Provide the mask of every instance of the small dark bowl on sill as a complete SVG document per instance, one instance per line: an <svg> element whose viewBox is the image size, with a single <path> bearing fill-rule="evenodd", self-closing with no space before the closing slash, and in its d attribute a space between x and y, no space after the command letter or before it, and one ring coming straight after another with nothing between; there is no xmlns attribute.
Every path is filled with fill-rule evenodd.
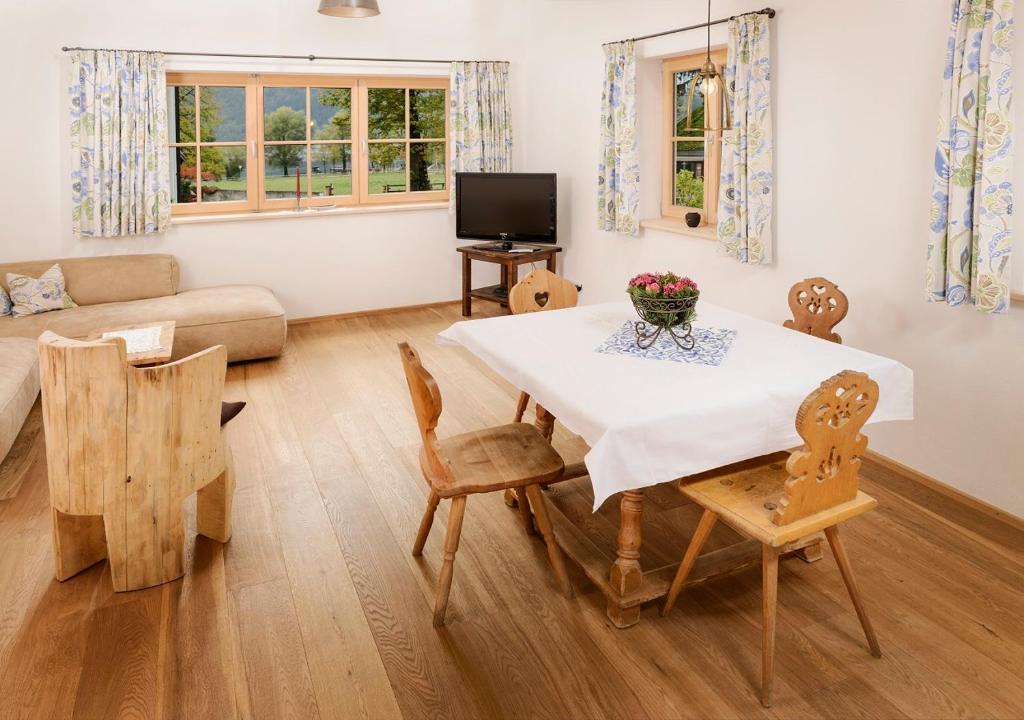
<svg viewBox="0 0 1024 720"><path fill-rule="evenodd" d="M685 222L688 227L695 228L699 226L701 222L701 214L697 212L690 212L685 215Z"/></svg>

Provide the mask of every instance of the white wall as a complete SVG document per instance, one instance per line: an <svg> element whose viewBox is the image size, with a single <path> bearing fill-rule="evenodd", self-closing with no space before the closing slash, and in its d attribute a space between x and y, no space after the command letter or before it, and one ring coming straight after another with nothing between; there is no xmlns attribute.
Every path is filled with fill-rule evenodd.
<svg viewBox="0 0 1024 720"><path fill-rule="evenodd" d="M533 121L526 144L530 169L558 171L561 185L561 227L570 230L565 257L567 275L584 285L584 302L621 298L627 278L643 270L671 269L696 278L706 299L776 322L788 317L787 290L798 279L821 274L835 280L851 298L851 313L839 328L846 343L900 360L916 372L916 422L875 425L869 434L874 449L1021 516L1024 512L1024 309L1016 304L1009 316L993 317L924 302L922 292L933 150L949 5L931 0L865 0L855 4L815 0L774 0L778 15L773 22L777 180L776 263L769 267L745 267L720 255L714 242L654 231L632 238L596 231L595 191L602 63L601 42L701 22L702 4L641 0L628 3L592 0L538 0L534 39L529 46L529 110L563 120L542 126ZM653 57L640 70L643 201L648 218L657 215L660 192L660 111L658 59ZM691 51L705 43L703 33L688 33L641 44L646 57ZM716 0L713 15L720 17L765 5L751 0ZM1018 206L1023 207L1024 173L1017 172ZM1024 104L1018 103L1017 127L1024 128ZM724 43L724 30L718 28L712 42ZM1018 57L1024 57L1024 39L1018 39Z"/></svg>
<svg viewBox="0 0 1024 720"><path fill-rule="evenodd" d="M0 120L5 169L0 174L3 222L0 226L0 261L110 253L169 252L180 258L184 287L229 283L256 283L273 287L291 317L301 317L454 299L460 295L461 269L452 217L446 209L396 213L181 225L158 237L110 240L73 238L70 227L69 168L66 116L67 58L59 50L62 45L200 51L511 60L516 129L525 134L527 104L523 96L521 56L522 12L504 3L469 0L385 0L382 16L360 20L335 19L316 13L317 0L99 0L89 3L66 0L0 0L0 97L6 102ZM265 70L346 72L346 66L300 61L291 65L259 66ZM212 64L172 59L175 68L212 68ZM447 75L447 65L419 66L414 72ZM498 275L492 266L480 266L481 284ZM377 66L370 71L410 72L410 67Z"/></svg>

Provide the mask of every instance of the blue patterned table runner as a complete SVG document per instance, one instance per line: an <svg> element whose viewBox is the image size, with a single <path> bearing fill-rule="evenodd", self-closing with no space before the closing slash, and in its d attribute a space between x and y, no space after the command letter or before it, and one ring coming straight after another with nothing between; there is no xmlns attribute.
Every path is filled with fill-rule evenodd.
<svg viewBox="0 0 1024 720"><path fill-rule="evenodd" d="M692 350L681 350L667 332L663 331L652 346L644 350L637 345L634 321L628 321L594 351L599 353L631 356L644 359L663 360L719 366L729 351L737 332L730 329L694 327L692 333L695 342Z"/></svg>

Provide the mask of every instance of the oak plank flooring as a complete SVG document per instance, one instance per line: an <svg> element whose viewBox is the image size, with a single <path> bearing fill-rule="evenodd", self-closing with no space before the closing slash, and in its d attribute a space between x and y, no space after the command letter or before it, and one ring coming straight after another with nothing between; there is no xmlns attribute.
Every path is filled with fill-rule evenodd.
<svg viewBox="0 0 1024 720"><path fill-rule="evenodd" d="M250 402L227 430L238 477L233 539L226 545L194 537L194 503L188 503L189 538L183 580L128 594L113 594L105 562L64 583L53 582L43 441L30 422L11 457L0 468L0 719L15 718L669 718L1021 718L1024 709L1024 533L867 460L863 488L880 499L880 509L846 526L845 539L882 645L883 659L871 659L831 554L813 565L789 558L780 564L775 704L767 711L757 703L760 641L760 573L754 568L686 592L668 619L647 605L638 626L616 631L604 616L604 598L571 563L575 600L557 594L540 540L528 537L498 494L470 498L445 629L431 627L431 611L448 503L442 503L422 559L409 553L427 491L417 467L418 436L395 344L409 339L441 385L445 406L440 436L509 421L518 391L461 349L435 345L435 333L459 319L457 305L311 323L293 328L283 358L229 367L225 396ZM700 513L666 485L649 491L642 562L649 567L678 561ZM556 486L545 496L611 554L619 515L614 501L592 514L590 485L583 479ZM558 424L553 442L570 463L587 452L583 442ZM708 540L708 550L732 543L736 536L720 525Z"/></svg>

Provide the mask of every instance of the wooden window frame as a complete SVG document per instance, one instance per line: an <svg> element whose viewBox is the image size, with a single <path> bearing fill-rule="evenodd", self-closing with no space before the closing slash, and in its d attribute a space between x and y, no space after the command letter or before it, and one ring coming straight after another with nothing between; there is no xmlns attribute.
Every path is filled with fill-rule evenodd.
<svg viewBox="0 0 1024 720"><path fill-rule="evenodd" d="M675 135L675 73L700 69L707 58L707 51L668 58L662 62L663 82L663 110L664 116L663 139L663 173L661 215L665 218L682 220L688 212L697 212L701 214L701 224L714 226L717 222L717 211L720 176L722 144L720 131L706 131L703 135L679 136ZM675 142L703 142L705 147L704 188L704 208L698 208L675 205L673 201L675 193ZM723 68L727 59L727 50L719 49L711 52L711 58L719 69ZM711 125L721 126L721 108L718 103L708 108Z"/></svg>
<svg viewBox="0 0 1024 720"><path fill-rule="evenodd" d="M168 149L179 147L197 149L196 168L197 201L193 203L172 203L172 215L189 215L212 214L253 211L257 209L257 176L252 172L254 159L251 142L255 134L255 116L250 110L255 101L255 83L252 75L241 73L187 73L167 73L167 86L193 86L195 106L195 141L190 143L175 143L169 138ZM246 139L241 142L219 142L205 143L201 141L200 93L203 86L210 87L244 87L246 94ZM245 147L246 153L247 200L242 201L204 201L202 195L202 149L204 147Z"/></svg>
<svg viewBox="0 0 1024 720"><path fill-rule="evenodd" d="M365 171L359 201L361 205L391 204L397 202L434 202L446 200L450 198L451 167L450 120L449 113L445 112L445 138L411 138L410 121L410 90L427 89L443 89L449 94L449 80L445 78L400 78L378 77L361 79L359 84L360 106L367 109L359 115L359 134L362 142ZM405 88L405 138L387 138L370 140L369 135L369 90L377 88ZM405 192L369 194L369 166L368 153L370 144L385 144L404 143L406 147L405 178ZM445 189L440 191L410 191L410 164L411 146L416 143L445 142L445 158L446 176ZM447 93L444 106L448 107L449 97Z"/></svg>
<svg viewBox="0 0 1024 720"><path fill-rule="evenodd" d="M440 89L446 92L444 107L448 107L449 81L447 77L373 77L308 74L272 74L168 72L167 86L192 85L195 89L196 115L196 141L191 143L168 142L168 152L175 147L197 147L197 203L172 203L172 215L178 216L289 210L297 208L295 198L265 198L265 161L267 145L286 143L305 146L306 151L306 190L298 205L303 208L397 205L448 201L451 169L450 113L445 112L445 136L441 138L411 138L409 109L410 89ZM200 142L200 94L202 86L225 87L244 87L246 91L246 138L244 142ZM203 201L201 188L202 146L244 146L246 150L247 199L243 201ZM264 141L264 88L304 88L306 96L306 139L294 141ZM348 88L351 92L351 132L348 140L316 140L312 138L309 121L311 88ZM350 195L312 196L310 190L312 179L312 146L324 144L350 145L351 150L352 190ZM405 132L403 138L369 140L368 91L372 88L405 88ZM406 191L371 194L369 190L369 143L405 143L406 151ZM445 142L445 189L437 191L411 191L409 182L411 145L429 142Z"/></svg>

